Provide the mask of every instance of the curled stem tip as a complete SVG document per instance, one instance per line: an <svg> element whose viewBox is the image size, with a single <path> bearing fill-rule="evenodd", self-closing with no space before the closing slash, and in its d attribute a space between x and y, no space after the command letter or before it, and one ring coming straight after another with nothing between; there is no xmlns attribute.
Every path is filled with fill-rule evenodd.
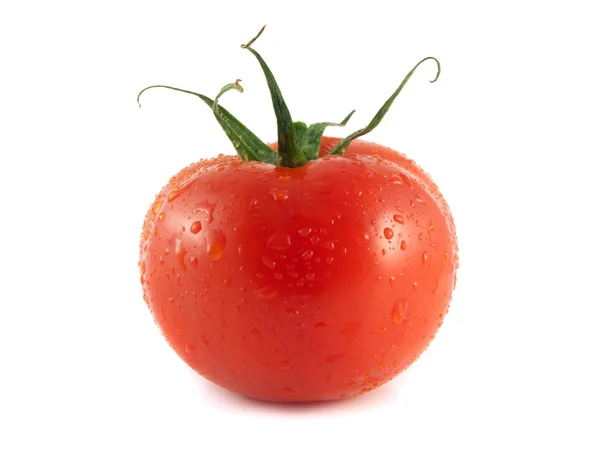
<svg viewBox="0 0 600 450"><path fill-rule="evenodd" d="M213 109L214 114L218 112L218 101L221 96L225 93L231 90L235 90L241 93L243 93L243 88L240 83L242 81L241 79L237 79L234 83L231 83L224 86L217 95L214 100L212 109Z"/></svg>
<svg viewBox="0 0 600 450"><path fill-rule="evenodd" d="M242 43L241 48L247 48L251 46L261 35L266 27L266 25L264 25L260 30L255 37L254 37L249 41L245 44L243 44Z"/></svg>

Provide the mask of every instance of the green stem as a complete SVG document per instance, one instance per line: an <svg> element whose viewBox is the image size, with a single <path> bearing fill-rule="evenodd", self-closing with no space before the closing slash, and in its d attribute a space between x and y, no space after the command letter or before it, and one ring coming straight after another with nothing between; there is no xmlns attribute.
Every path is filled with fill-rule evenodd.
<svg viewBox="0 0 600 450"><path fill-rule="evenodd" d="M263 26L257 35L246 44L241 45L241 47L251 52L256 58L261 66L267 82L271 96L274 110L277 122L278 136L278 152L281 156L282 160L282 165L288 167L298 167L303 165L307 162L307 158L302 152L292 117L282 95L274 76L266 63L259 53L254 50L251 46L258 38L264 30L266 26Z"/></svg>
<svg viewBox="0 0 600 450"><path fill-rule="evenodd" d="M399 86L389 99L384 104L366 127L356 131L339 142L329 153L332 155L343 155L352 141L368 133L378 126L390 108L392 104L416 70L421 64L428 60L432 60L436 62L437 66L437 73L434 79L429 81L432 83L438 80L441 70L441 66L439 61L433 57L426 57L416 64L413 68L405 77Z"/></svg>

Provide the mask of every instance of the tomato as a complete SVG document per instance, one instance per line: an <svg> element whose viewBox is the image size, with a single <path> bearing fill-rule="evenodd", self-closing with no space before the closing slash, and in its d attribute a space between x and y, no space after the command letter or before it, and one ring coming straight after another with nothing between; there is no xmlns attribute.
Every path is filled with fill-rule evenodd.
<svg viewBox="0 0 600 450"><path fill-rule="evenodd" d="M145 301L168 343L186 363L205 378L229 390L256 399L287 402L327 400L349 397L370 391L395 377L419 357L434 337L448 309L458 264L455 227L448 207L434 182L411 159L386 147L352 138L341 155L333 151L345 141L319 135L304 155L291 156L285 147L292 139L280 131L278 143L261 150L270 161L248 159L246 153L197 161L176 174L156 197L143 223L139 265ZM230 114L215 102L207 102L217 114ZM279 130L286 127L285 118L278 117ZM279 157L289 165L273 163Z"/></svg>

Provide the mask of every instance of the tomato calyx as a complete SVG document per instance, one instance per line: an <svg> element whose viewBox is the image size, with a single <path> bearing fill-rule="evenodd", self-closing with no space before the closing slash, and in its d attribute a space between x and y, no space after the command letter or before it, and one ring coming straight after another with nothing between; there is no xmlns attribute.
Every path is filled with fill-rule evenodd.
<svg viewBox="0 0 600 450"><path fill-rule="evenodd" d="M265 76L271 97L277 123L278 145L276 152L245 126L227 110L218 104L219 98L228 91L233 90L244 92L239 80L224 86L213 100L203 94L166 85L151 85L139 92L137 99L138 105L141 106L139 99L146 90L153 88L165 88L197 96L212 109L214 116L232 143L240 158L245 161L256 161L293 168L302 166L309 161L319 158L320 141L327 126L345 126L355 111L353 110L340 123L322 122L308 125L304 122L294 122L273 74L263 58L252 46L264 31L264 25L256 36L247 43L241 45L241 48L248 50L258 61ZM437 73L431 83L438 80L441 70L440 62L434 57L429 56L419 61L405 77L399 86L378 111L366 127L359 129L338 142L328 155L343 155L352 141L370 132L378 126L403 88L419 66L430 59L437 63Z"/></svg>

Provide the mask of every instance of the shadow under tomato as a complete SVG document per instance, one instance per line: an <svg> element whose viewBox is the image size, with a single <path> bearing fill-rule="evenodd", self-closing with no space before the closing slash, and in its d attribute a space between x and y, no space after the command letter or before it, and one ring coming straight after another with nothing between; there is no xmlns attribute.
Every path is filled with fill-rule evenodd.
<svg viewBox="0 0 600 450"><path fill-rule="evenodd" d="M387 404L391 404L395 402L403 384L403 375L402 375L370 392L354 397L328 401L306 402L272 402L248 398L228 391L192 373L195 378L198 386L203 391L202 396L212 403L216 404L221 408L239 411L243 410L269 413L286 414L345 411L344 412L356 410L364 411L371 409L375 409Z"/></svg>

